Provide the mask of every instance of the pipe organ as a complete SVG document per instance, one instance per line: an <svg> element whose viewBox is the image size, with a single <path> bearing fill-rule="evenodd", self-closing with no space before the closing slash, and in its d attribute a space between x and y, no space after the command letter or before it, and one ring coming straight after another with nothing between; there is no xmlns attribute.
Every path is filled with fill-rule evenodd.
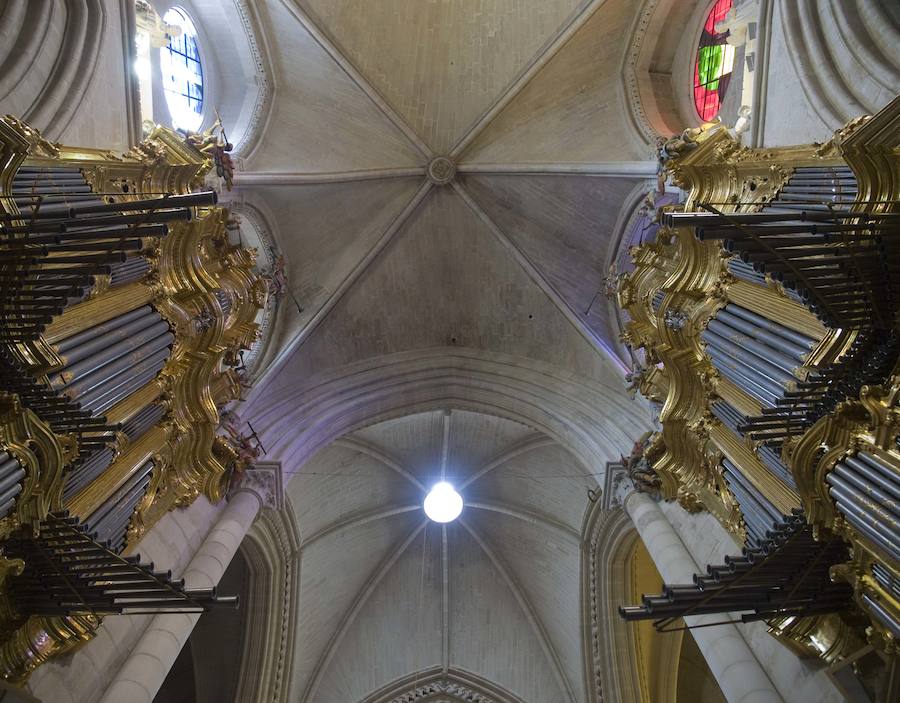
<svg viewBox="0 0 900 703"><path fill-rule="evenodd" d="M711 126L695 136L669 140L665 168L687 195L685 204L661 208L656 240L631 249L635 269L619 278L616 297L627 321L622 340L644 354L645 366L634 371L641 392L660 403L661 428L643 454L656 478L643 486L694 511L707 510L744 544L744 553L695 577L695 584L671 584L662 595L644 597L644 605L621 610L626 619L654 619L661 628L689 614L745 612L745 619L766 619L772 633L799 651L836 663L869 643L886 658L895 655L900 634L900 407L900 271L892 251L900 234L900 98L878 114L853 121L823 144L771 149L744 149L723 127ZM814 586L798 580L797 568L782 568L788 553L826 581ZM756 565L746 581L735 577L742 565Z"/></svg>
<svg viewBox="0 0 900 703"><path fill-rule="evenodd" d="M655 619L661 632L676 625L676 621L687 613L695 615L715 614L737 610L746 611L740 618L743 623L795 615L807 617L816 612L831 612L836 608L846 608L852 589L845 583L836 583L829 578L828 570L831 562L847 560L847 546L839 537L832 537L824 543L817 543L800 509L790 516L782 516L771 521L768 536L756 542L740 556L726 557L724 565L709 565L706 574L696 574L693 584L665 585L663 594L643 597L642 605L621 607L619 612L626 620ZM785 584L783 588L772 589L772 581Z"/></svg>
<svg viewBox="0 0 900 703"><path fill-rule="evenodd" d="M212 592L194 592L131 553L141 536L168 510L188 504L202 494L214 502L222 499L240 462L237 448L217 433L220 409L240 395L241 379L235 367L240 351L251 346L257 338L256 314L266 304L267 284L254 270L256 253L227 243L228 210L216 206L216 192L201 189L212 162L179 134L160 128L125 155L53 144L18 119L0 118L0 527L0 617L4 618L0 643L0 675L21 682L39 663L93 636L103 615L126 612L192 612L235 603Z"/></svg>

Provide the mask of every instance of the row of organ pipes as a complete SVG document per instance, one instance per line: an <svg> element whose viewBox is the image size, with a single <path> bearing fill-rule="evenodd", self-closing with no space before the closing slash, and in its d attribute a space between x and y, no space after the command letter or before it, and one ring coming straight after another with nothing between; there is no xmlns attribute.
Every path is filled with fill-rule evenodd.
<svg viewBox="0 0 900 703"><path fill-rule="evenodd" d="M823 144L773 149L745 149L721 126L709 125L694 139L673 140L667 171L686 196L684 203L658 210L655 239L631 249L631 268L619 277L616 298L624 316L623 341L644 356L637 374L640 390L659 405L661 429L645 446L644 458L655 479L638 486L664 500L678 500L686 509L710 511L744 548L687 584L664 584L661 594L646 595L640 605L623 605L619 613L628 620L650 619L663 631L687 615L712 613L768 622L771 633L798 651L835 664L870 646L888 671L896 671L900 625L900 356L898 345L900 267L893 252L900 235L900 97L876 115L853 121Z"/></svg>
<svg viewBox="0 0 900 703"><path fill-rule="evenodd" d="M125 156L49 143L20 120L0 117L0 453L0 674L9 681L22 682L36 666L94 635L103 615L142 612L198 612L236 604L236 598L190 589L132 551L140 538L166 511L205 495L214 502L223 498L239 465L236 449L216 433L220 409L240 394L241 382L233 361L257 339L256 313L265 305L266 283L255 273L254 252L230 245L224 233L229 213L217 205L217 193L202 187L211 162L178 134L161 128Z"/></svg>

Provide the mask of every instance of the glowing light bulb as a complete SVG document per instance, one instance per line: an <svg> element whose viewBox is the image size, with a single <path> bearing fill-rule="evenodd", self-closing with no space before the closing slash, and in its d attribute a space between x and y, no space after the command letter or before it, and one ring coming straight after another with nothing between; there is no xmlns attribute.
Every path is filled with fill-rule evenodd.
<svg viewBox="0 0 900 703"><path fill-rule="evenodd" d="M450 483L440 482L433 487L424 500L424 509L427 516L432 520L439 523L449 523L458 518L463 509L463 499Z"/></svg>

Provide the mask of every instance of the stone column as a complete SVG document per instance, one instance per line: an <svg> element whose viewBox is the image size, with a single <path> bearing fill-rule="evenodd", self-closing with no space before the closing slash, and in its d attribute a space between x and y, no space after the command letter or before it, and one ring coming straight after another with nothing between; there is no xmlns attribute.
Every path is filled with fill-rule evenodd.
<svg viewBox="0 0 900 703"><path fill-rule="evenodd" d="M686 624L694 628L690 630L712 673L729 703L784 703L782 698L734 625L728 624L709 627L696 627L724 619L721 615L686 616ZM676 584L688 584L693 582L693 575L701 571L657 503L646 494L632 491L623 497L622 503L665 582Z"/></svg>
<svg viewBox="0 0 900 703"><path fill-rule="evenodd" d="M226 508L183 574L186 589L204 589L216 586L238 549L244 537L263 507L276 507L280 493L280 476L276 476L274 470L251 469L247 471L241 485L232 495ZM169 614L156 615L105 692L100 703L151 703L199 619L200 614Z"/></svg>

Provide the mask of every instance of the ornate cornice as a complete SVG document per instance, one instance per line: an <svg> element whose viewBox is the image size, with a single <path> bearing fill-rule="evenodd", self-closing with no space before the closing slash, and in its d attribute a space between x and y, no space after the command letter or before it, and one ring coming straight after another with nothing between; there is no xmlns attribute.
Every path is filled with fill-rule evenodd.
<svg viewBox="0 0 900 703"><path fill-rule="evenodd" d="M272 105L274 94L274 84L270 77L268 68L269 64L264 45L260 46L256 39L257 28L251 4L246 0L235 0L234 4L242 25L253 61L256 74L256 81L259 88L255 102L245 131L235 146L235 152L245 159L252 152L258 142L268 108Z"/></svg>
<svg viewBox="0 0 900 703"><path fill-rule="evenodd" d="M624 90L630 107L629 113L641 136L647 144L653 144L658 135L651 125L644 109L640 94L637 72L637 65L643 45L643 42L659 0L645 0L643 7L635 23L624 62L622 73Z"/></svg>
<svg viewBox="0 0 900 703"><path fill-rule="evenodd" d="M410 703L427 700L436 703L449 703L448 699L442 696L449 695L461 701L476 703L498 703L497 699L480 693L465 685L448 679L444 679L418 687L411 691L391 699L389 703Z"/></svg>
<svg viewBox="0 0 900 703"><path fill-rule="evenodd" d="M517 697L507 693L469 673L452 671L445 673L439 670L431 670L407 677L386 687L380 691L364 699L364 703L521 703Z"/></svg>

